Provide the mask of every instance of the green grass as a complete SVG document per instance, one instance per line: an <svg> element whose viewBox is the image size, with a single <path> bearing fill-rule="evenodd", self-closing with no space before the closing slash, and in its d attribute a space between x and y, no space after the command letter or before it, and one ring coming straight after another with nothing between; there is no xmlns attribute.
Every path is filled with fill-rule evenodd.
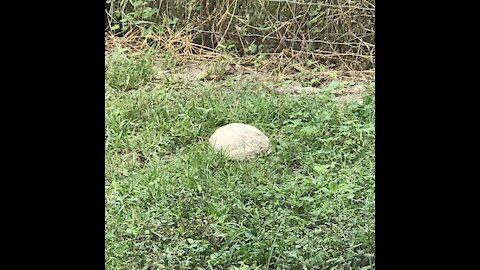
<svg viewBox="0 0 480 270"><path fill-rule="evenodd" d="M131 90L142 86L149 82L152 79L154 71L154 62L152 58L152 53L148 51L144 52L135 52L128 54L129 48L122 48L110 54L112 55L106 63L108 68L105 75L109 85L120 90Z"/></svg>
<svg viewBox="0 0 480 270"><path fill-rule="evenodd" d="M106 138L105 215L106 269L375 269L375 179L374 174L375 144L374 95L367 96L363 105L337 106L328 91L310 96L290 96L271 93L260 84L245 86L208 83L195 87L182 81L168 80L129 91L122 91L125 85L107 76L107 82L121 87L106 87L105 98ZM232 122L251 123L270 137L272 151L270 155L241 162L231 161L213 152L207 140L217 127Z"/></svg>

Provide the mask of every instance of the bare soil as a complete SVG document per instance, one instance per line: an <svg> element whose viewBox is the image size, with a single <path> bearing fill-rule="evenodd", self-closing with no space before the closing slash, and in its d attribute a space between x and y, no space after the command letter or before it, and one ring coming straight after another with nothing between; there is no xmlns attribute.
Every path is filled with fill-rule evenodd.
<svg viewBox="0 0 480 270"><path fill-rule="evenodd" d="M165 76L173 76L177 79L188 82L194 85L198 84L204 80L215 80L220 81L224 80L229 76L234 82L239 84L260 83L264 84L275 93L292 95L305 94L314 94L326 88L333 80L331 73L326 73L322 78L321 83L314 86L308 86L308 83L302 83L301 78L296 78L295 74L273 74L259 71L238 65L229 64L225 66L221 72L215 71L212 72L213 63L191 63L182 65L173 69L163 69L160 64L156 66L156 72L154 76L155 80L160 80L165 79ZM363 94L367 91L366 86L372 80L363 76L351 76L341 75L336 77L339 82L332 91L339 105L354 101L361 103Z"/></svg>

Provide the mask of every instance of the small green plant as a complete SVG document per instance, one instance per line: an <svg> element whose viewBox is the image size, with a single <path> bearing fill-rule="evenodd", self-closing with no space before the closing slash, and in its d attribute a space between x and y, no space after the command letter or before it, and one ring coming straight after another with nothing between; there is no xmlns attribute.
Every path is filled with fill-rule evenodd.
<svg viewBox="0 0 480 270"><path fill-rule="evenodd" d="M254 40L249 46L247 49L247 53L248 52L252 54L255 54L256 53L258 48L257 43L256 45Z"/></svg>
<svg viewBox="0 0 480 270"><path fill-rule="evenodd" d="M333 80L337 80L337 71L332 71L331 74L331 76Z"/></svg>
<svg viewBox="0 0 480 270"><path fill-rule="evenodd" d="M260 270L261 268L257 266L251 267L253 266L245 265L243 262L239 265L241 266L234 266L227 269L232 270Z"/></svg>
<svg viewBox="0 0 480 270"><path fill-rule="evenodd" d="M138 52L128 53L130 48L122 48L110 54L112 55L107 62L106 73L106 80L109 86L115 89L122 90L129 90L143 86L152 79L154 70L154 63L151 52L136 51Z"/></svg>
<svg viewBox="0 0 480 270"><path fill-rule="evenodd" d="M217 49L221 52L223 53L227 53L235 50L235 44L234 44L230 41L226 43L228 44L224 44L220 43L217 45Z"/></svg>
<svg viewBox="0 0 480 270"><path fill-rule="evenodd" d="M261 52L259 52L255 58L253 62L255 67L259 68L260 67L262 66L264 61L266 58L265 53Z"/></svg>
<svg viewBox="0 0 480 270"><path fill-rule="evenodd" d="M125 31L132 27L138 27L148 29L152 29L155 25L155 17L158 17L159 13L159 9L154 7L149 7L149 1L145 0L128 1L126 0L107 0L105 3L109 5L110 9L106 10L113 21L110 26L112 30L118 30Z"/></svg>

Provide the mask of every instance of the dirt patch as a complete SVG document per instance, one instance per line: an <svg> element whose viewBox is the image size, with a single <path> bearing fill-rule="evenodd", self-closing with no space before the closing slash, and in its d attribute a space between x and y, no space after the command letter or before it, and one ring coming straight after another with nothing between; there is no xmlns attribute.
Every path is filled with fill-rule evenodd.
<svg viewBox="0 0 480 270"><path fill-rule="evenodd" d="M162 68L161 64L157 63L155 67L155 73L154 78L158 80L164 79L167 76L174 76L179 79L190 82L203 81L201 80L210 81L222 81L229 77L233 80L240 83L265 82L272 80L272 77L256 71L248 69L239 65L232 64L218 65L214 63L209 64L205 63L201 64L197 63L186 64L173 69L166 69Z"/></svg>
<svg viewBox="0 0 480 270"><path fill-rule="evenodd" d="M207 62L195 63L185 63L181 66L170 69L164 69L161 64L157 63L154 78L157 80L169 79L167 77L186 82L193 85L196 85L203 81L222 81L228 78L240 85L245 85L253 83L261 83L266 85L273 92L279 94L297 95L302 94L314 94L327 89L331 86L331 92L339 105L343 105L355 101L361 104L363 95L366 93L365 83L368 81L352 77L338 78L335 80L329 75L320 76L321 80L313 86L304 86L301 81L303 77L296 75L273 74L257 71L252 68L239 65L231 64L219 65L215 62ZM311 84L306 80L304 83L308 85Z"/></svg>
<svg viewBox="0 0 480 270"><path fill-rule="evenodd" d="M288 81L273 89L274 92L281 94L313 94L318 92L322 89L314 87L304 87L300 82L296 81Z"/></svg>
<svg viewBox="0 0 480 270"><path fill-rule="evenodd" d="M158 62L155 66L155 73L154 78L158 80L164 79L166 75L167 76L173 76L181 80L186 81L193 82L202 80L208 76L209 71L207 65L194 64L186 65L172 69L164 69Z"/></svg>
<svg viewBox="0 0 480 270"><path fill-rule="evenodd" d="M335 97L336 102L341 105L344 105L354 101L360 104L364 101L362 99L366 91L365 85L361 83L348 83L346 86L337 88L332 91Z"/></svg>
<svg viewBox="0 0 480 270"><path fill-rule="evenodd" d="M178 74L181 79L188 80L200 80L204 78L208 75L208 69L206 66L196 65L188 65L190 66L186 66L184 70Z"/></svg>

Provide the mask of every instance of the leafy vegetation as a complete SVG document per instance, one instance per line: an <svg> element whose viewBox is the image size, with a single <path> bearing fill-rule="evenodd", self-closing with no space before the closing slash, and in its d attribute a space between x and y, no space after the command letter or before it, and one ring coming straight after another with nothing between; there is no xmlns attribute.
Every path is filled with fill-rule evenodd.
<svg viewBox="0 0 480 270"><path fill-rule="evenodd" d="M271 0L267 1L261 0L242 1L234 0L171 0L167 1L157 0L106 0L106 29L118 32L124 32L130 29L140 29L139 36L157 46L169 49L173 40L179 53L193 44L197 51L201 48L208 48L212 50L228 50L240 55L246 55L262 53L283 53L282 57L290 57L304 61L313 60L329 66L345 65L357 69L373 68L375 59L375 0L356 1L344 0Z"/></svg>

